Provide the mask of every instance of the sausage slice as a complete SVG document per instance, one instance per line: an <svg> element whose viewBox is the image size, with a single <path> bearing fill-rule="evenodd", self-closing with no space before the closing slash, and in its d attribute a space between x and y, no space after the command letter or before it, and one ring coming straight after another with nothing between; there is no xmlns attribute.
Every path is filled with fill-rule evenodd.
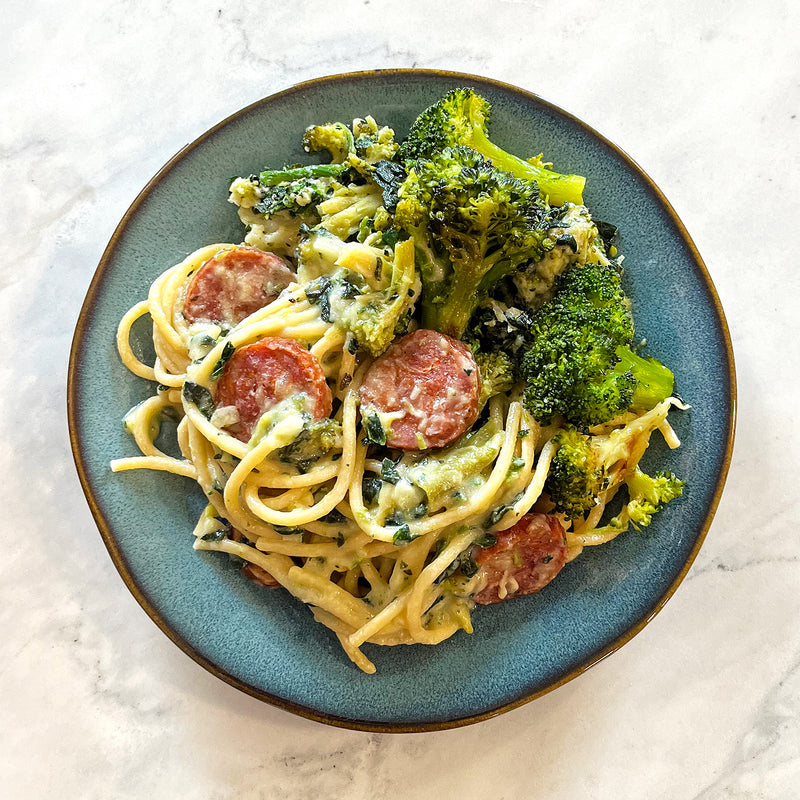
<svg viewBox="0 0 800 800"><path fill-rule="evenodd" d="M319 361L297 341L285 338L266 338L236 350L226 364L219 379L215 398L217 407L236 406L240 421L230 429L233 435L245 442L249 440L260 416L283 400L296 395L306 395L306 410L316 419L329 417L332 409L332 396Z"/></svg>
<svg viewBox="0 0 800 800"><path fill-rule="evenodd" d="M483 588L473 599L480 604L493 604L513 597L537 592L555 578L566 562L567 549L564 529L559 519L552 515L538 514L529 514L524 516L512 527L497 534L497 543L491 547L475 552L475 561L484 577Z"/></svg>
<svg viewBox="0 0 800 800"><path fill-rule="evenodd" d="M186 289L183 313L187 322L224 322L232 326L237 324L251 314L273 301L284 288L297 279L286 262L275 254L262 251L256 248L243 246L221 251L205 262L194 274Z"/></svg>
<svg viewBox="0 0 800 800"><path fill-rule="evenodd" d="M416 450L445 447L468 430L477 418L480 389L480 377L474 357L468 347L458 340L433 330L419 329L394 342L369 368L360 389L362 415L378 414L385 421L386 445L404 450Z"/></svg>

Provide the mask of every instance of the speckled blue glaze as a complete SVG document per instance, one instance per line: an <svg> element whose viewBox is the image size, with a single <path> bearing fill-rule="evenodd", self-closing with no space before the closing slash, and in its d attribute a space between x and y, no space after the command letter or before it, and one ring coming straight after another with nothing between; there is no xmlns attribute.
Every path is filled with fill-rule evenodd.
<svg viewBox="0 0 800 800"><path fill-rule="evenodd" d="M530 94L481 78L440 72L388 71L335 77L305 84L259 102L217 126L173 159L137 198L109 245L88 294L73 345L70 388L70 422L76 461L91 507L119 572L146 611L180 647L217 675L252 694L306 716L350 727L402 730L445 727L483 718L539 695L579 673L639 630L679 584L709 526L730 458L735 391L730 340L714 289L690 240L661 194L626 155L581 123ZM300 134L308 124L371 114L403 135L417 113L452 87L472 85L493 103L492 138L511 151L527 156L543 152L559 171L588 175L585 200L596 216L621 227L627 287L634 303L637 333L649 340L648 350L675 369L677 390L693 408L673 416L683 447L670 453L656 435L645 462L671 469L688 480L687 494L660 514L646 533L632 533L582 555L538 595L474 611L475 634L460 633L437 647L364 648L377 665L377 675L365 676L349 662L331 633L314 623L308 610L284 592L262 590L242 578L223 555L193 552L191 532L205 499L188 479L154 472L110 473L108 461L136 450L119 422L129 408L152 393L152 386L126 372L116 354L113 336L119 319L163 270L200 246L217 241L240 241L243 234L233 206L226 202L228 178L308 158L299 147ZM147 327L140 325L134 344L148 352Z"/></svg>

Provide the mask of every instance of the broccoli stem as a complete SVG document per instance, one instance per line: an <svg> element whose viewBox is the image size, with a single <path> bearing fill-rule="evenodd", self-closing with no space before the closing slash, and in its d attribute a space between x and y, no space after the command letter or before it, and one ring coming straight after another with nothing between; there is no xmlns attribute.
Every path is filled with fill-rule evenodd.
<svg viewBox="0 0 800 800"><path fill-rule="evenodd" d="M259 183L264 186L271 186L304 178L337 177L347 168L345 164L315 164L306 166L276 170L266 170L261 172L259 176Z"/></svg>
<svg viewBox="0 0 800 800"><path fill-rule="evenodd" d="M636 381L631 404L632 408L649 410L672 395L674 386L674 377L672 372L665 366L653 358L641 357L625 346L616 347L616 353L620 360L614 367L614 372L618 375L630 372Z"/></svg>
<svg viewBox="0 0 800 800"><path fill-rule="evenodd" d="M472 131L470 145L499 168L517 177L536 181L541 195L548 198L551 205L562 205L568 201L579 205L583 203L582 194L585 184L585 177L577 175L568 175L557 173L531 163L505 151L487 138L481 128L476 125Z"/></svg>
<svg viewBox="0 0 800 800"><path fill-rule="evenodd" d="M428 303L423 306L423 326L444 333L457 339L461 338L467 327L470 319L481 297L476 289L477 283L460 275L458 280L454 280L448 290L445 301Z"/></svg>

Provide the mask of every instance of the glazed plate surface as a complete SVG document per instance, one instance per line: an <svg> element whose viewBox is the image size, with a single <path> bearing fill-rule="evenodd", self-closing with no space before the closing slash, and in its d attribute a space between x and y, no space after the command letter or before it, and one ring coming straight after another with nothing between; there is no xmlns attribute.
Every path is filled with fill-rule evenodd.
<svg viewBox="0 0 800 800"><path fill-rule="evenodd" d="M735 416L735 378L729 334L714 286L691 240L663 195L630 158L585 124L528 92L481 77L436 71L392 70L330 77L298 85L232 115L175 156L142 191L114 233L90 287L75 333L70 366L69 405L70 433L78 471L101 534L124 581L153 620L186 653L222 679L263 700L319 721L361 729L391 731L437 729L477 721L517 706L564 683L625 643L649 621L676 589L696 555L713 517L730 460ZM244 231L226 194L230 177L311 159L300 148L301 133L309 124L371 115L403 137L417 113L456 86L471 86L493 103L491 139L525 158L542 152L558 171L588 176L584 200L596 217L619 226L626 270L625 286L633 301L637 335L648 340L648 352L669 365L676 375L676 390L692 409L670 415L683 447L669 452L657 433L642 465L672 470L688 482L684 497L670 504L644 533L631 532L604 546L587 550L539 594L473 612L474 634L460 632L439 646L364 647L378 669L374 676L363 675L346 657L332 633L314 622L308 609L285 592L263 590L244 579L222 554L194 552L191 532L205 501L199 488L186 478L150 471L111 474L109 460L138 452L120 422L129 408L152 394L152 387L123 368L113 344L118 321L128 308L145 297L152 279L202 245L243 239ZM139 354L151 355L148 325L138 324L132 341Z"/></svg>

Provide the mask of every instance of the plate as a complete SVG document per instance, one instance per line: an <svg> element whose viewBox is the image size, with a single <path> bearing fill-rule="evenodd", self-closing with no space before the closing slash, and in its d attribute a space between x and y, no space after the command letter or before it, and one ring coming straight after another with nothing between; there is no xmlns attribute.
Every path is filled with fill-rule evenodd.
<svg viewBox="0 0 800 800"><path fill-rule="evenodd" d="M262 700L325 723L364 730L409 731L440 729L478 721L521 705L565 683L624 644L647 624L677 588L700 548L719 500L732 451L735 410L735 376L730 338L716 291L694 244L662 193L628 156L585 124L528 91L478 76L427 70L389 70L331 76L297 85L235 113L179 152L143 189L116 229L91 283L74 335L69 372L68 405L71 442L80 479L103 539L125 583L156 624L194 660L225 681ZM628 290L633 299L637 333L648 339L648 350L675 370L677 390L692 409L671 415L683 447L669 452L656 435L644 463L671 469L689 482L685 495L660 513L646 532L625 534L605 546L585 551L539 594L474 611L475 634L459 633L439 646L364 647L378 674L364 675L347 659L330 631L314 623L307 608L284 592L265 591L247 581L219 554L193 552L191 532L205 499L188 479L156 472L110 473L108 461L137 451L121 425L122 416L153 389L122 367L113 345L116 327L125 310L145 296L153 278L203 244L242 240L243 231L226 191L230 177L307 159L300 146L300 134L309 124L371 115L403 136L416 114L456 86L471 86L493 103L491 138L509 151L528 156L543 152L559 171L587 175L586 203L597 217L621 228ZM146 324L134 330L133 343L146 356L150 347Z"/></svg>

